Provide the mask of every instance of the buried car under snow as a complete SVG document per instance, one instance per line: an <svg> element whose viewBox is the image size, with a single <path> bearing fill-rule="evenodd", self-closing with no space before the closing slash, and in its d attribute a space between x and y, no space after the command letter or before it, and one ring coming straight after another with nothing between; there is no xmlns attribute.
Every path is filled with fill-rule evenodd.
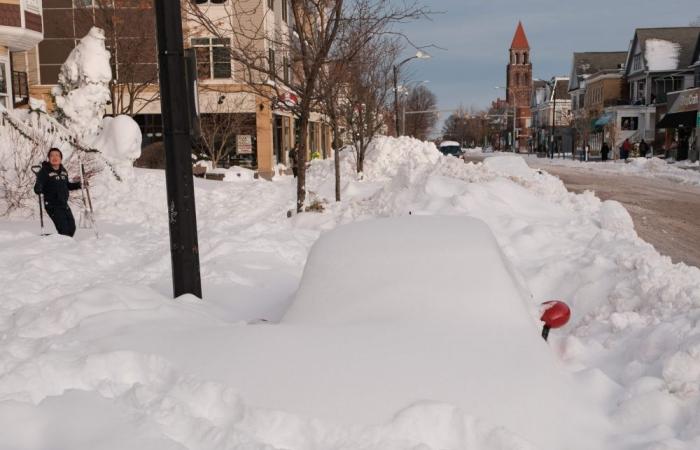
<svg viewBox="0 0 700 450"><path fill-rule="evenodd" d="M442 141L439 147L440 152L446 156L452 155L450 156L461 157L463 153L461 146L458 142L452 141Z"/></svg>
<svg viewBox="0 0 700 450"><path fill-rule="evenodd" d="M299 392L313 390L308 412L328 414L342 421L380 421L389 419L391 412L418 400L444 401L524 436L539 449L565 449L592 448L590 438L584 438L596 421L582 418L587 402L540 335L538 306L506 260L488 225L476 218L415 216L384 219L349 224L323 235L312 248L297 295L280 324L287 326L333 330L331 340L299 342L311 354L295 362L308 365L323 360L317 372L293 387ZM284 373L290 369L276 368Z"/></svg>

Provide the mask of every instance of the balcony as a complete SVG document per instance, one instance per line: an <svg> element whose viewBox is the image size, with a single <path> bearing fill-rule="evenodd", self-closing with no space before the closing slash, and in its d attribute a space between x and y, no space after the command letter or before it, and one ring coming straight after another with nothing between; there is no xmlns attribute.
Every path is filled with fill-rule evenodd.
<svg viewBox="0 0 700 450"><path fill-rule="evenodd" d="M37 45L43 38L42 7L41 0L24 0L24 1L11 4L4 3L0 3L0 46L8 47L12 51L25 51L30 49Z"/></svg>

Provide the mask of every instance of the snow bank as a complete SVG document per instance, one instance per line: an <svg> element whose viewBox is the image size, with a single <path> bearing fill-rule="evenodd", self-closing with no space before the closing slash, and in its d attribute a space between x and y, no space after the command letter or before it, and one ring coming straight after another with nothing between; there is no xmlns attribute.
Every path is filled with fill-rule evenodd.
<svg viewBox="0 0 700 450"><path fill-rule="evenodd" d="M0 220L0 283L3 287L0 322L0 426L4 444L23 449L42 449L64 443L74 450L123 447L124 438L132 448L375 449L570 449L635 450L655 448L697 448L700 443L700 391L697 325L700 321L700 269L673 263L637 237L624 209L588 194L569 194L561 181L542 171L528 171L514 158L476 165L440 155L433 145L409 139L380 138L370 147L364 174L355 173L353 152L341 152L342 202L333 202L333 161L312 161L308 176L308 191L325 206L324 212L285 216L295 203L295 183L291 177L230 183L195 179L204 303L188 297L170 300L170 264L164 172L137 169L129 182L113 183L105 172L94 180L92 194L102 238L95 240L90 230L79 230L75 241L55 235L39 239L37 222ZM337 238L327 233L312 253L303 280L327 294L318 308L295 296L311 248L322 234L342 225L388 217L420 220L425 215L474 217L488 224L507 263L478 266L469 256L497 257L479 253L494 242L475 226L444 225L426 235L390 227L375 238L361 222L336 231L341 235L358 233L358 244L322 258L321 251ZM570 325L552 333L547 347L527 311L550 299L565 299L574 311ZM378 253L364 259L368 269L405 276L399 286L372 280L357 256L370 245L382 245L405 260ZM431 276L445 282L428 293L408 263L421 267L444 258L455 265ZM476 304L466 302L474 284L513 293L507 304L500 294ZM410 259L410 247L434 246L446 232L459 235L441 242L446 255L428 251L425 261ZM344 262L366 275L365 290L347 284ZM466 312L474 312L484 323L495 313L507 327L487 329L487 323L471 324ZM511 277L496 286L496 277L511 266ZM610 164L616 170L635 170L635 164ZM536 394L551 383L553 396ZM479 244L465 248L469 232ZM332 291L336 282L349 291ZM516 284L533 295L524 297ZM484 400L491 392L499 401ZM518 399L504 402L507 393Z"/></svg>
<svg viewBox="0 0 700 450"><path fill-rule="evenodd" d="M653 71L675 70L678 68L681 46L677 43L660 39L647 39L645 45L645 57L648 70Z"/></svg>

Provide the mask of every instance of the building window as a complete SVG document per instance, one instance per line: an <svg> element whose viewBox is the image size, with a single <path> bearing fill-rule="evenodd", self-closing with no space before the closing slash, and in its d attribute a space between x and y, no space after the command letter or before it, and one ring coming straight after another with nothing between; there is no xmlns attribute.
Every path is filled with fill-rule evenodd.
<svg viewBox="0 0 700 450"><path fill-rule="evenodd" d="M529 56L528 52L526 52L522 55L524 55L524 64L529 64Z"/></svg>
<svg viewBox="0 0 700 450"><path fill-rule="evenodd" d="M267 0L267 4L269 9L272 10L274 10L274 0Z"/></svg>
<svg viewBox="0 0 700 450"><path fill-rule="evenodd" d="M6 70L6 64L1 62L0 63L0 105L5 106L3 107L10 108L7 102L8 92L9 91L8 80Z"/></svg>
<svg viewBox="0 0 700 450"><path fill-rule="evenodd" d="M285 84L289 84L290 78L290 67L289 60L287 56L286 55L283 59L283 77Z"/></svg>
<svg viewBox="0 0 700 450"><path fill-rule="evenodd" d="M285 23L288 22L288 5L287 0L281 0L281 9L282 19Z"/></svg>
<svg viewBox="0 0 700 450"><path fill-rule="evenodd" d="M190 41L195 49L197 62L197 73L199 79L222 79L231 78L232 74L231 64L230 39L210 38L194 38Z"/></svg>
<svg viewBox="0 0 700 450"><path fill-rule="evenodd" d="M269 67L270 75L272 79L276 79L276 73L275 54L275 50L271 48L268 51Z"/></svg>
<svg viewBox="0 0 700 450"><path fill-rule="evenodd" d="M639 118L637 117L622 117L621 120L621 129L625 131L630 131L637 130L638 128L638 122Z"/></svg>
<svg viewBox="0 0 700 450"><path fill-rule="evenodd" d="M633 71L638 71L642 69L642 56L641 54L637 54L633 56L633 62L632 67Z"/></svg>
<svg viewBox="0 0 700 450"><path fill-rule="evenodd" d="M696 88L700 88L700 67L697 67L695 71L695 80L694 85Z"/></svg>

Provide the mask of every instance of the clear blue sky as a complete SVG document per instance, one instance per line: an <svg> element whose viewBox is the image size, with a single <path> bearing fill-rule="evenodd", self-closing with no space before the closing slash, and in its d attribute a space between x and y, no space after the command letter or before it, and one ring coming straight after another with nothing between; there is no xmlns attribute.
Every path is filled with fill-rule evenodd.
<svg viewBox="0 0 700 450"><path fill-rule="evenodd" d="M432 20L423 20L403 26L402 31L418 45L434 44L446 50L429 49L433 59L411 61L407 66L407 73L412 80L431 80L427 86L436 94L441 109L455 108L459 105L485 107L498 95L503 96L504 92L493 87L504 85L508 52L518 21L522 20L532 51L533 77L546 78L556 75L568 75L573 51L626 51L636 27L686 26L700 16L700 0L590 0L586 2L576 2L569 0L422 0L427 7L444 13L433 15Z"/></svg>

